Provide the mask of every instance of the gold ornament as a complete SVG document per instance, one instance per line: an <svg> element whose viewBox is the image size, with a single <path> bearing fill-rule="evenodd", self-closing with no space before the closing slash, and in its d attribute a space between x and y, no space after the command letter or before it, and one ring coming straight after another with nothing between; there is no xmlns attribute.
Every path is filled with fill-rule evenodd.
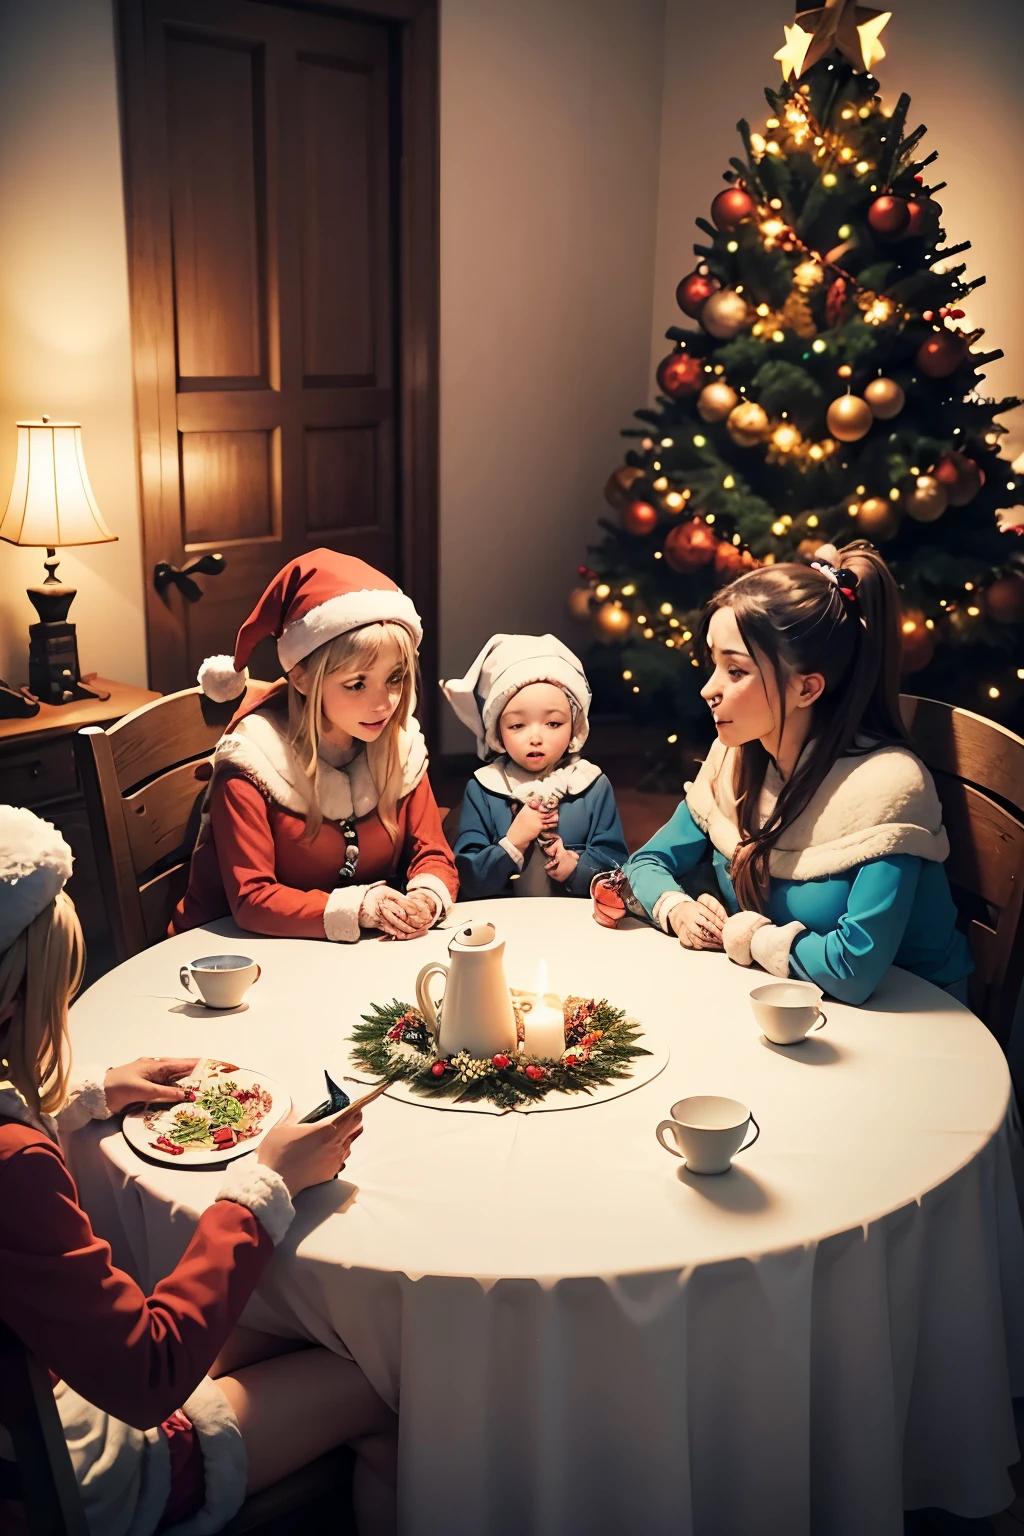
<svg viewBox="0 0 1024 1536"><path fill-rule="evenodd" d="M704 329L716 339L731 339L749 322L750 314L746 300L732 289L724 288L710 295L703 305L699 319Z"/></svg>
<svg viewBox="0 0 1024 1536"><path fill-rule="evenodd" d="M629 613L623 608L612 602L603 602L592 616L599 640L606 643L622 638L630 631L632 622Z"/></svg>
<svg viewBox="0 0 1024 1536"><path fill-rule="evenodd" d="M727 429L732 440L742 447L752 447L762 440L767 433L769 425L767 414L759 404L749 401L741 401L731 412L727 421Z"/></svg>
<svg viewBox="0 0 1024 1536"><path fill-rule="evenodd" d="M791 424L786 422L777 427L772 435L772 444L781 454L787 454L798 448L802 440L799 430Z"/></svg>
<svg viewBox="0 0 1024 1536"><path fill-rule="evenodd" d="M697 400L697 412L706 423L714 423L725 419L738 404L739 398L735 391L723 382L716 382L705 386Z"/></svg>
<svg viewBox="0 0 1024 1536"><path fill-rule="evenodd" d="M889 420L899 414L905 403L905 395L903 389L893 380L882 377L872 381L864 388L864 397L876 419Z"/></svg>
<svg viewBox="0 0 1024 1536"><path fill-rule="evenodd" d="M933 475L920 475L915 478L913 486L903 497L903 504L907 513L917 521L927 523L937 520L947 508L948 496L945 488Z"/></svg>
<svg viewBox="0 0 1024 1536"><path fill-rule="evenodd" d="M860 503L856 513L858 531L873 542L877 543L890 539L896 533L900 519L900 504L884 498L873 496Z"/></svg>
<svg viewBox="0 0 1024 1536"><path fill-rule="evenodd" d="M569 614L574 620L581 621L589 620L591 612L591 602L594 594L590 587L581 587L572 590L569 594L567 602Z"/></svg>
<svg viewBox="0 0 1024 1536"><path fill-rule="evenodd" d="M817 335L817 329L810 306L805 296L798 292L791 292L784 305L782 312L783 323L798 336L804 339L811 339Z"/></svg>
<svg viewBox="0 0 1024 1536"><path fill-rule="evenodd" d="M808 259L801 262L796 268L793 275L796 286L801 290L806 291L820 284L824 278L824 270L818 262L812 259Z"/></svg>
<svg viewBox="0 0 1024 1536"><path fill-rule="evenodd" d="M874 419L870 408L865 401L858 396L850 394L834 399L829 406L826 417L829 430L833 436L843 442L854 442L864 437L871 427Z"/></svg>
<svg viewBox="0 0 1024 1536"><path fill-rule="evenodd" d="M784 26L786 44L773 56L782 63L784 79L789 80L792 74L798 78L835 48L848 59L858 71L868 72L886 56L879 36L891 17L891 12L878 10L857 4L855 0L827 0L822 7L798 12L792 27Z"/></svg>

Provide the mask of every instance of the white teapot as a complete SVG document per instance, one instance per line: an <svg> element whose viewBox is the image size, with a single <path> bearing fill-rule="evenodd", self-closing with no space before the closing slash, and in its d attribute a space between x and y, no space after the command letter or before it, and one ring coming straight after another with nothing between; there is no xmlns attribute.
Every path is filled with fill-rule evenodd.
<svg viewBox="0 0 1024 1536"><path fill-rule="evenodd" d="M515 1015L503 965L504 941L497 938L494 923L477 920L459 927L449 945L450 963L432 962L423 967L415 981L418 1007L434 1033L439 1053L446 1056L464 1050L477 1059L514 1049L517 1036ZM431 993L428 982L436 974L444 974L446 983L440 1010Z"/></svg>

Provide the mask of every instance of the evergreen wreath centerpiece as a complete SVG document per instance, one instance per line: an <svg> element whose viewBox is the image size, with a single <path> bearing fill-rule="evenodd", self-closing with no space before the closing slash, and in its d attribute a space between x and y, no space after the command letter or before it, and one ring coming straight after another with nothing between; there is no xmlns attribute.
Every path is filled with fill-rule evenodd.
<svg viewBox="0 0 1024 1536"><path fill-rule="evenodd" d="M353 1057L360 1066L377 1076L408 1084L415 1093L431 1099L447 1098L465 1104L486 1100L504 1110L542 1099L551 1092L590 1094L597 1088L629 1075L630 1066L636 1059L652 1054L637 1043L642 1031L640 1024L608 1001L571 996L563 1001L565 1047L559 1059L537 1060L523 1046L522 1010L524 994L512 994L517 1023L517 1045L487 1058L475 1058L466 1050L443 1055L421 1011L397 999L387 1005L374 1004L353 1032Z"/></svg>

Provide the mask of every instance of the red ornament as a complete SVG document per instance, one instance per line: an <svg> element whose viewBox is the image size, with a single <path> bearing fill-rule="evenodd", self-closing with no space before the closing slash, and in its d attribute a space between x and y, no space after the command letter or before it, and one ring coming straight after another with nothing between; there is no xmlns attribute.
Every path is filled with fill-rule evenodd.
<svg viewBox="0 0 1024 1536"><path fill-rule="evenodd" d="M442 1077L447 1069L447 1064L441 1061L436 1061L431 1068L431 1073L436 1077Z"/></svg>
<svg viewBox="0 0 1024 1536"><path fill-rule="evenodd" d="M1024 622L1024 580L1014 574L997 579L985 591L985 604L988 615L997 622L1005 624L1016 624Z"/></svg>
<svg viewBox="0 0 1024 1536"><path fill-rule="evenodd" d="M665 540L664 557L672 569L681 574L690 574L700 569L714 559L719 541L704 519L698 516L671 528Z"/></svg>
<svg viewBox="0 0 1024 1536"><path fill-rule="evenodd" d="M740 574L745 570L753 568L756 562L749 550L743 550L726 539L719 542L714 558L714 568L716 573L731 578Z"/></svg>
<svg viewBox="0 0 1024 1536"><path fill-rule="evenodd" d="M696 393L702 388L704 380L703 364L699 359L684 351L678 351L667 356L658 367L656 376L658 385L663 393L674 399Z"/></svg>
<svg viewBox="0 0 1024 1536"><path fill-rule="evenodd" d="M901 627L901 671L905 673L923 670L933 659L935 648L932 632L927 629L923 613L917 611L905 611Z"/></svg>
<svg viewBox="0 0 1024 1536"><path fill-rule="evenodd" d="M525 1075L532 1081L536 1082L542 1080L545 1075L545 1070L536 1065L530 1064L525 1069Z"/></svg>
<svg viewBox="0 0 1024 1536"><path fill-rule="evenodd" d="M968 347L965 338L958 332L943 331L928 338L919 348L916 355L916 365L928 376L936 379L946 377L964 362L968 355Z"/></svg>
<svg viewBox="0 0 1024 1536"><path fill-rule="evenodd" d="M966 506L978 493L985 482L984 470L966 455L955 451L942 457L933 472L934 476L945 488L949 505L956 507Z"/></svg>
<svg viewBox="0 0 1024 1536"><path fill-rule="evenodd" d="M926 218L927 204L916 201L907 202L908 222L903 238L911 238L919 236L924 232Z"/></svg>
<svg viewBox="0 0 1024 1536"><path fill-rule="evenodd" d="M837 277L829 287L826 297L826 321L829 328L833 327L841 323L846 317L849 305L849 285L844 277Z"/></svg>
<svg viewBox="0 0 1024 1536"><path fill-rule="evenodd" d="M892 239L902 238L908 231L911 217L906 199L886 194L875 199L868 211L868 220L873 230L883 238Z"/></svg>
<svg viewBox="0 0 1024 1536"><path fill-rule="evenodd" d="M499 1070L506 1070L511 1064L510 1058L506 1055L502 1053L498 1053L492 1057L492 1064L496 1066Z"/></svg>
<svg viewBox="0 0 1024 1536"><path fill-rule="evenodd" d="M737 186L721 191L714 199L711 206L711 217L717 228L722 231L730 231L743 220L752 216L756 209L755 201L746 191Z"/></svg>
<svg viewBox="0 0 1024 1536"><path fill-rule="evenodd" d="M676 300L682 312L691 318L697 318L704 301L721 286L713 276L695 271L682 279L676 288Z"/></svg>
<svg viewBox="0 0 1024 1536"><path fill-rule="evenodd" d="M648 534L656 528L658 521L658 514L655 508L648 503L641 501L634 501L628 505L623 514L622 522L626 531L636 536L643 536Z"/></svg>

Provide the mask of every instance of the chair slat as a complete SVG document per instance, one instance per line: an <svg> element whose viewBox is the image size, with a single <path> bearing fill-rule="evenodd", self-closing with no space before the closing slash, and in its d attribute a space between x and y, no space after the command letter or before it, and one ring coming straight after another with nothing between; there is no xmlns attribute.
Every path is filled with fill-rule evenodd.
<svg viewBox="0 0 1024 1536"><path fill-rule="evenodd" d="M950 882L964 887L995 907L1002 909L1012 898L1015 882L1024 860L1024 826L1000 806L972 786L937 771L933 776L943 809L943 818L950 844L950 853L946 867Z"/></svg>
<svg viewBox="0 0 1024 1536"><path fill-rule="evenodd" d="M85 1513L53 1393L49 1373L7 1325L0 1321L0 1420L8 1431L14 1448L24 1504L32 1536L89 1536Z"/></svg>
<svg viewBox="0 0 1024 1536"><path fill-rule="evenodd" d="M221 705L205 697L199 689L193 688L156 700L125 717L108 731L118 785L122 792L141 784L172 765L210 753L242 703L242 698ZM245 697L250 700L254 690L266 692L268 685L258 683L249 685Z"/></svg>
<svg viewBox="0 0 1024 1536"><path fill-rule="evenodd" d="M145 939L144 947L164 939L175 908L185 893L188 881L189 863L187 859L182 863L162 872L139 888L138 897Z"/></svg>
<svg viewBox="0 0 1024 1536"><path fill-rule="evenodd" d="M98 727L85 727L75 737L76 760L92 831L101 889L118 960L123 961L147 946L138 897L138 887L110 745L109 734Z"/></svg>
<svg viewBox="0 0 1024 1536"><path fill-rule="evenodd" d="M177 765L153 779L144 787L123 797L124 817L135 872L143 873L160 861L184 850L189 854L198 834L201 806L209 782L209 772L203 770L209 758Z"/></svg>
<svg viewBox="0 0 1024 1536"><path fill-rule="evenodd" d="M933 772L940 772L964 779L987 790L1016 808L1024 811L1024 741L1003 726L967 710L930 699L903 695L900 702L905 724L912 738L915 752Z"/></svg>

